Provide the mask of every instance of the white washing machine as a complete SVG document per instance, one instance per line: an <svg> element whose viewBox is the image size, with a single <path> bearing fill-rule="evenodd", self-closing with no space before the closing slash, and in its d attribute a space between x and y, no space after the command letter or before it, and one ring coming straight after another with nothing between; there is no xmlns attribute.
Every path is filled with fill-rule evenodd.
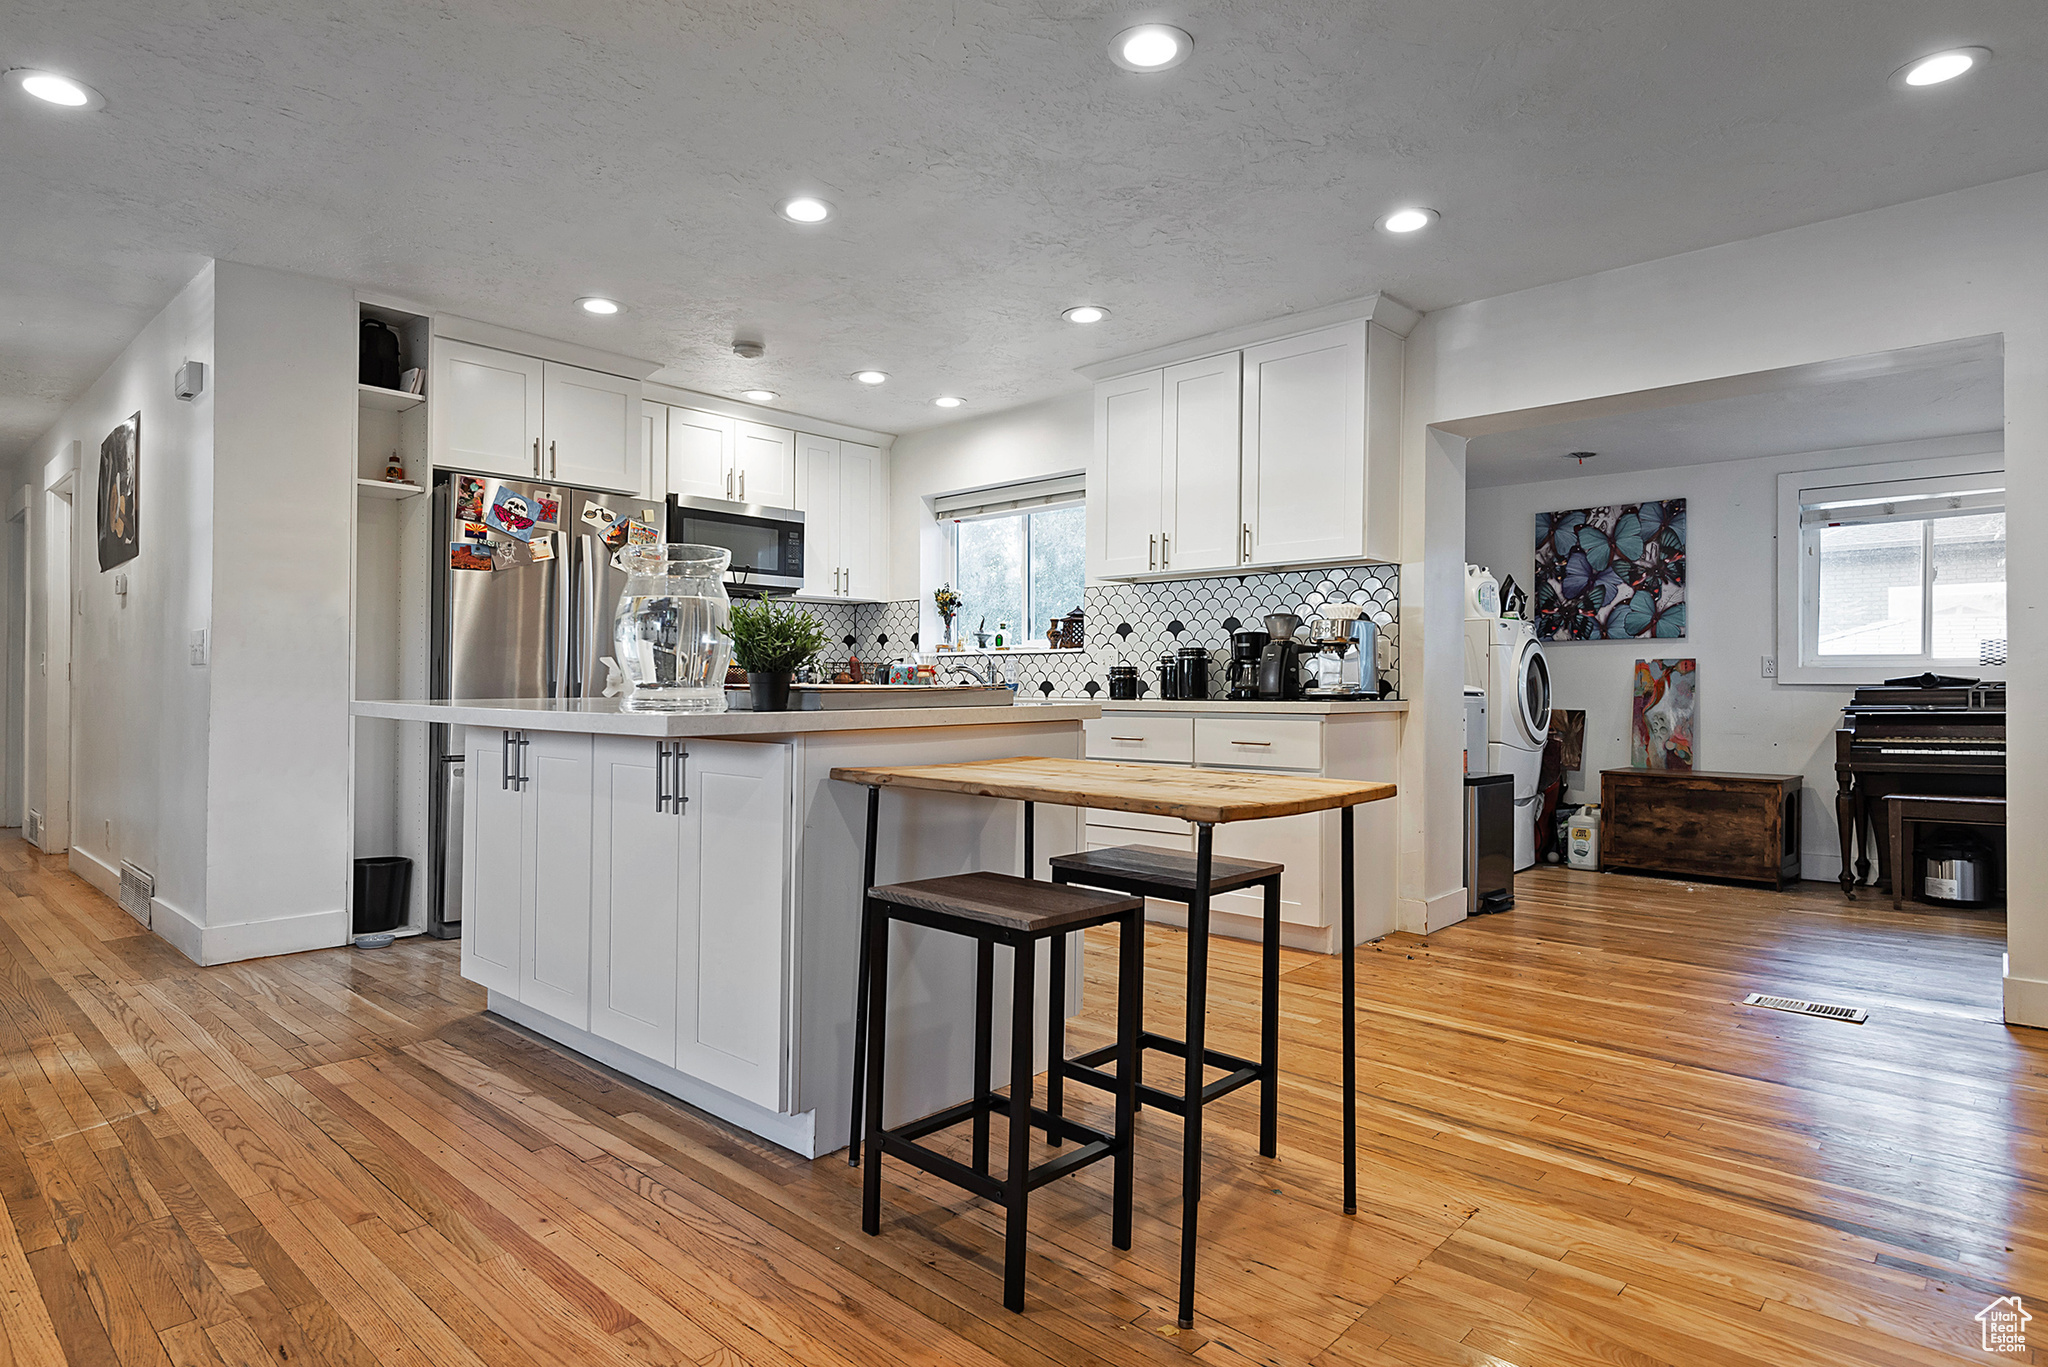
<svg viewBox="0 0 2048 1367"><path fill-rule="evenodd" d="M1515 869L1531 868L1536 861L1536 822L1540 807L1539 783L1542 753L1548 737L1551 685L1547 663L1532 622L1475 616L1466 621L1466 682L1486 690L1487 769L1514 775L1515 827Z"/></svg>

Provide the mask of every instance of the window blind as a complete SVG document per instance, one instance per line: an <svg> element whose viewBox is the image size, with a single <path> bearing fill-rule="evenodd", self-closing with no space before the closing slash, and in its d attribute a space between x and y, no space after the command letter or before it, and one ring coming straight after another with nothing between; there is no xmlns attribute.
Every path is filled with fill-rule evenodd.
<svg viewBox="0 0 2048 1367"><path fill-rule="evenodd" d="M2005 495L2003 472L1992 472L1803 489L1799 492L1801 528L1832 525L1857 525L1898 521L1916 521L1987 514L2004 511Z"/></svg>
<svg viewBox="0 0 2048 1367"><path fill-rule="evenodd" d="M1081 502L1085 495L1085 476L1081 471L1034 479L1011 482L937 496L933 503L934 515L941 519L966 519L1028 509Z"/></svg>

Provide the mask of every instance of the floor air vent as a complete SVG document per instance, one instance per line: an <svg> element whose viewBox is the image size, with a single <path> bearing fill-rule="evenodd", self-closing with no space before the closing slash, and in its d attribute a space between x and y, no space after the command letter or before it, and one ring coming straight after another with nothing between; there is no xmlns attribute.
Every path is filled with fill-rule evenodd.
<svg viewBox="0 0 2048 1367"><path fill-rule="evenodd" d="M1770 1009L1860 1024L1868 1020L1868 1012L1862 1009L1752 992L1745 999L1745 1004L1764 1007Z"/></svg>

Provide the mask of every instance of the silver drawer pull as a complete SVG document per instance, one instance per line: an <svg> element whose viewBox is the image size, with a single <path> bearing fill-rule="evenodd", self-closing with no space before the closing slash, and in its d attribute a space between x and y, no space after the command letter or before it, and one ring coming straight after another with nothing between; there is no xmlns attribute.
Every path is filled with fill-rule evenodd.
<svg viewBox="0 0 2048 1367"><path fill-rule="evenodd" d="M1272 742L1241 740L1230 740L1230 744L1242 746L1252 746L1270 748Z"/></svg>
<svg viewBox="0 0 2048 1367"><path fill-rule="evenodd" d="M1113 735L1108 738L1113 741L1141 743L1145 738L1137 736L1117 736Z"/></svg>

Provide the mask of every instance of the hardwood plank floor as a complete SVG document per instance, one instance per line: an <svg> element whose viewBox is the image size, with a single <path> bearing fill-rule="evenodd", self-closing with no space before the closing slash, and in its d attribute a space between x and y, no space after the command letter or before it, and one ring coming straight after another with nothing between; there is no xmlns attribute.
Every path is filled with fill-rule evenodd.
<svg viewBox="0 0 2048 1367"><path fill-rule="evenodd" d="M0 846L0 1364L19 1364L667 1364L882 1367L931 1364L1256 1363L1351 1367L2031 1362L1981 1351L1975 1313L1996 1295L2048 1296L2048 1035L1999 1023L2000 918L1844 903L1830 884L1780 894L1548 869L1523 876L1518 909L1422 939L1397 935L1361 951L1363 1200L1356 1219L1338 1214L1336 962L1285 955L1281 1155L1260 1159L1251 1091L1211 1108L1198 1328L1173 1329L1179 1123L1150 1111L1140 1119L1139 1228L1128 1254L1109 1248L1106 1164L1035 1197L1027 1314L1001 1310L999 1217L951 1188L891 1166L880 1240L859 1234L857 1182L838 1158L806 1163L484 1016L481 992L458 977L456 946L421 940L198 969L52 860L7 837ZM1214 1047L1255 1053L1256 958L1247 945L1215 943ZM1148 1023L1175 1032L1184 940L1159 927L1148 932ZM1075 1046L1107 1039L1115 936L1104 931L1087 945L1088 1002ZM1872 1020L1860 1027L1737 1006L1756 989L1862 1005Z"/></svg>

